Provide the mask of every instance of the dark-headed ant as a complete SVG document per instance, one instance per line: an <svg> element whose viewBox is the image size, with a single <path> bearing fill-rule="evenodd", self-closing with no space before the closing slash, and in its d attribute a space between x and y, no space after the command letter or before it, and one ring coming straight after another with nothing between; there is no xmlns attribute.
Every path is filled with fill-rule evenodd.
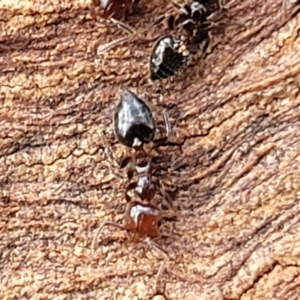
<svg viewBox="0 0 300 300"><path fill-rule="evenodd" d="M188 60L190 54L185 44L181 39L177 39L170 35L163 37L156 41L152 50L149 69L150 69L150 79L154 81L165 78L175 75Z"/></svg>
<svg viewBox="0 0 300 300"><path fill-rule="evenodd" d="M154 45L150 58L149 68L150 70L150 79L154 81L172 76L179 72L185 64L187 64L190 53L200 46L202 51L201 57L208 50L209 42L209 32L213 25L213 23L210 19L213 14L220 9L224 8L221 0L217 1L213 0L193 0L188 4L181 6L169 0L180 14L176 15L170 15L167 20L168 28L171 30L176 30L176 38L172 35L160 38Z"/></svg>
<svg viewBox="0 0 300 300"><path fill-rule="evenodd" d="M152 149L162 145L167 144L167 140L171 130L171 127L166 114L163 114L166 128L166 135L159 139L155 140L156 124L150 109L143 100L129 90L125 90L121 97L120 103L118 104L114 113L114 128L116 137L120 143L135 150L134 158L126 158L120 166L123 167L130 163L134 170L130 170L128 175L131 179L134 171L137 173L138 181L128 185L126 192L126 197L127 203L124 223L123 225L110 221L103 223L95 235L92 244L92 249L94 250L100 233L105 226L111 226L134 233L133 240L145 240L150 247L157 250L163 255L164 259L157 274L155 285L155 290L157 290L157 284L160 277L164 270L169 258L168 252L152 240L160 236L159 223L164 218L172 218L177 217L177 213L168 194L162 190L162 194L167 201L168 205L173 211L172 213L164 212L155 204L151 203L156 193L157 187L151 177L152 160L144 148L144 144L152 143ZM139 201L132 201L128 193L132 188L139 197Z"/></svg>
<svg viewBox="0 0 300 300"><path fill-rule="evenodd" d="M177 16L170 15L167 21L169 29L176 30L180 38L176 38L171 35L162 38L157 41L153 47L150 59L150 77L153 81L169 77L175 75L187 63L189 55L189 51L191 47L204 41L205 45L203 50L206 50L208 45L208 31L206 27L208 26L207 17L211 14L202 3L200 0L193 0L189 5L185 5L182 7L172 2L174 6L179 12Z"/></svg>

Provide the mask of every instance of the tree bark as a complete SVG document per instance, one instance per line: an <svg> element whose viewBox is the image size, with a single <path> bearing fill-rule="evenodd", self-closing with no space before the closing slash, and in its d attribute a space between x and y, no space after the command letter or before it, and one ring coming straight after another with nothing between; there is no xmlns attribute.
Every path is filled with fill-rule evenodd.
<svg viewBox="0 0 300 300"><path fill-rule="evenodd" d="M152 84L148 79L148 62L154 40L169 32L163 24L156 25L105 52L99 50L98 46L126 35L121 29L90 18L89 4L81 1L2 1L0 5L1 24L0 59L0 148L1 184L0 299L148 299L152 294L156 274L162 259L159 253L137 250L126 232L107 228L101 234L96 254L91 255L91 242L98 227L105 220L122 221L125 207L124 188L127 183L125 172L118 169L108 157L108 146L118 160L129 151L114 139L111 115L124 87L130 88L151 105L161 126L161 111L166 108L172 124L172 140L184 141L183 147L162 147L157 151L162 161L156 172L174 198L174 203L180 213L178 221L170 220L162 223L163 236L156 241L171 255L160 281L169 299L300 299L300 202L300 80L299 3L287 2L286 19L283 14L281 1L237 0L223 15L223 30L214 30L212 37L212 52L203 60L187 68L173 78ZM135 29L142 30L161 14L174 11L168 1L139 1L140 11L130 14L126 22Z"/></svg>

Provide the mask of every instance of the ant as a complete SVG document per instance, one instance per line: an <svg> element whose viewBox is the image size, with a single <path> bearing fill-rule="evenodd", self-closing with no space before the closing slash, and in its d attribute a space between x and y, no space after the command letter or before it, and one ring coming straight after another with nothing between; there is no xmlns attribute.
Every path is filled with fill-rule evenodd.
<svg viewBox="0 0 300 300"><path fill-rule="evenodd" d="M210 30L214 24L210 20L215 11L225 8L220 0L216 2L212 0L193 0L188 4L181 6L169 0L179 13L177 16L171 15L167 18L167 22L169 30L178 30L179 38L169 35L163 37L157 40L152 49L149 66L150 72L150 79L153 81L167 78L174 75L180 71L184 65L188 63L188 59L192 50L200 45L202 52L201 57L207 52L210 40Z"/></svg>
<svg viewBox="0 0 300 300"><path fill-rule="evenodd" d="M94 20L96 20L98 14L103 20L109 20L131 34L134 34L134 29L122 22L121 20L125 19L128 14L139 1L140 0L92 0L94 6L91 11L91 15Z"/></svg>
<svg viewBox="0 0 300 300"><path fill-rule="evenodd" d="M100 233L105 226L110 226L134 233L132 240L145 240L149 247L157 250L163 255L164 259L157 273L155 284L155 291L157 291L158 280L164 271L169 258L168 252L154 241L154 238L160 237L159 225L161 220L165 218L172 218L177 217L177 212L174 208L169 198L166 199L169 207L173 210L173 213L165 212L159 209L157 205L150 203L156 193L156 187L151 178L152 160L143 147L143 145L152 142L153 148L167 144L167 140L171 130L171 127L166 114L164 116L166 131L166 135L160 139L154 140L156 128L156 124L151 111L147 104L131 91L127 89L122 94L120 103L116 107L113 118L115 134L120 143L126 146L135 149L135 154L134 158L126 158L122 166L125 166L131 161L138 176L138 182L129 184L127 188L125 196L127 203L126 207L124 225L111 221L104 222L100 227L94 237L92 244L92 249L94 250ZM139 201L132 201L127 192L133 188L139 197ZM131 170L131 175L127 176L132 178L133 174L133 170ZM167 196L166 192L162 194Z"/></svg>
<svg viewBox="0 0 300 300"><path fill-rule="evenodd" d="M120 103L116 107L113 117L114 123L115 134L120 143L126 146L135 149L135 154L134 158L126 158L123 167L133 160L132 165L137 173L138 177L138 181L130 184L127 188L125 196L127 203L125 214L124 226L112 221L104 222L100 227L94 237L92 244L92 249L94 250L100 233L105 226L111 226L133 233L132 241L145 240L150 248L158 250L163 256L164 260L161 264L156 276L155 287L155 291L157 291L158 280L164 271L169 258L168 252L152 240L160 236L159 224L162 219L177 217L177 213L174 208L169 198L167 198L168 206L173 209L173 213L163 212L154 204L150 203L154 197L156 192L156 187L151 178L151 168L152 170L151 158L144 149L143 145L151 142L155 145L151 148L155 148L161 145L165 145L171 131L171 127L166 114L164 115L166 130L166 135L160 139L154 140L156 125L151 111L147 104L131 91L127 89L122 94ZM140 200L138 201L132 201L130 196L128 195L128 191L134 189ZM132 178L134 170L130 170L128 177ZM166 192L162 193L167 196Z"/></svg>
<svg viewBox="0 0 300 300"><path fill-rule="evenodd" d="M150 151L162 145L182 145L182 143L176 143L168 141L169 136L171 132L171 126L166 112L163 112L163 117L165 125L166 134L161 138L155 140L156 125L151 111L147 104L136 95L129 90L125 90L121 97L121 101L116 108L113 119L115 134L119 142L126 146L134 149L135 153L133 157L127 157L121 161L120 167L123 168L129 165L127 172L128 179L132 179L134 172L136 172L138 180L129 184L126 190L125 197L128 203L130 200L128 193L130 190L134 190L141 200L150 202L154 197L157 191L157 187L158 181L152 181L152 174L153 164L152 157L146 151L144 148L144 144L153 143ZM173 207L171 197L163 189L159 189L170 206L175 212L175 208Z"/></svg>

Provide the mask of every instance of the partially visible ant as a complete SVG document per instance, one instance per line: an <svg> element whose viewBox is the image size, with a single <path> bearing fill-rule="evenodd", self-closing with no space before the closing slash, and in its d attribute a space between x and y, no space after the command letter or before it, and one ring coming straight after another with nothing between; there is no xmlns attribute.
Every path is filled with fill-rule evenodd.
<svg viewBox="0 0 300 300"><path fill-rule="evenodd" d="M103 53L108 51L117 46L123 43L129 42L131 38L133 38L136 36L140 35L144 35L148 33L150 29L154 27L155 25L160 23L165 17L166 16L162 15L157 18L151 23L147 26L146 27L136 31L132 28L120 21L119 21L112 19L113 23L114 23L121 27L130 34L128 35L104 44L99 47L98 50L99 53ZM93 0L96 1L98 0ZM136 3L139 1L135 2Z"/></svg>
<svg viewBox="0 0 300 300"><path fill-rule="evenodd" d="M139 1L140 0L92 0L93 4L93 7L91 11L91 15L94 20L96 20L97 16L105 20L111 21L114 24L118 25L123 29L131 34L135 32L131 27L122 22L122 21Z"/></svg>
<svg viewBox="0 0 300 300"><path fill-rule="evenodd" d="M178 15L170 15L167 19L168 28L171 30L176 30L176 34L179 38L169 35L161 38L154 44L150 58L149 68L150 70L150 79L153 81L166 78L173 76L181 70L189 61L190 52L194 52L200 45L202 53L201 52L201 57L206 53L209 47L210 37L210 30L214 25L210 18L219 10L226 9L221 0L217 1L213 0L193 0L188 4L181 6L169 0L179 13Z"/></svg>
<svg viewBox="0 0 300 300"><path fill-rule="evenodd" d="M178 214L166 192L162 191L164 197L167 201L168 207L172 209L172 213L162 211L156 204L150 203L155 196L157 188L151 177L152 162L151 158L143 147L144 144L153 143L152 149L162 145L168 144L167 140L171 130L170 124L165 113L164 116L166 131L166 135L159 139L155 140L156 125L151 110L145 102L127 88L122 94L120 103L116 107L113 118L115 134L119 142L128 147L135 149L135 153L134 158L127 157L120 166L123 167L130 163L132 168L128 173L128 177L132 178L134 170L138 176L138 181L128 185L125 195L127 202L124 224L122 225L112 221L108 221L103 223L95 235L92 244L92 250L94 250L100 233L105 226L111 226L134 233L133 234L133 240L145 240L149 247L157 250L163 255L164 259L157 273L155 284L155 290L156 292L159 279L162 274L169 259L168 252L152 239L160 237L159 222L165 218L177 218ZM128 191L134 189L136 194L140 197L139 201L132 201Z"/></svg>

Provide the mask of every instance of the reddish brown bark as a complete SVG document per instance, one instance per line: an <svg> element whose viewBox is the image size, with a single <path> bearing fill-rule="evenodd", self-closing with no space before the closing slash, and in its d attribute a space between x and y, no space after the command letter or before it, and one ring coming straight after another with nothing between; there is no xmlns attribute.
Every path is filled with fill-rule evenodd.
<svg viewBox="0 0 300 300"><path fill-rule="evenodd" d="M97 46L125 34L117 28L106 26L89 18L88 3L52 1L47 4L36 1L3 1L0 5L1 24L0 123L0 180L1 186L0 299L145 299L150 295L160 261L160 256L147 251L147 258L142 256L142 251L135 252L125 232L105 230L101 236L102 242L93 258L90 247L96 229L103 220L121 221L125 205L124 190L126 179L117 175L126 173L116 169L106 157L104 134L118 159L126 150L112 139L111 113L123 88L129 87L152 105L158 119L163 108L167 107L173 127L173 138L185 141L181 152L175 148L163 148L158 152L166 162L162 171L166 186L174 192L175 202L181 213L180 221L163 223L162 230L167 235L174 226L171 237L159 239L158 243L170 252L170 260L161 280L166 282L166 294L172 299L300 299L300 259L299 190L300 182L300 106L299 87L300 77L299 6L287 2L286 21L282 16L281 1L246 1L238 1L227 13L227 19L246 26L225 26L224 31L213 34L214 51L200 64L187 69L172 80L151 84L148 80L148 61L153 41L167 31L160 25L107 53L97 53ZM127 23L135 28L144 28L162 12L171 11L171 5L157 1L140 1L141 13L129 16Z"/></svg>

